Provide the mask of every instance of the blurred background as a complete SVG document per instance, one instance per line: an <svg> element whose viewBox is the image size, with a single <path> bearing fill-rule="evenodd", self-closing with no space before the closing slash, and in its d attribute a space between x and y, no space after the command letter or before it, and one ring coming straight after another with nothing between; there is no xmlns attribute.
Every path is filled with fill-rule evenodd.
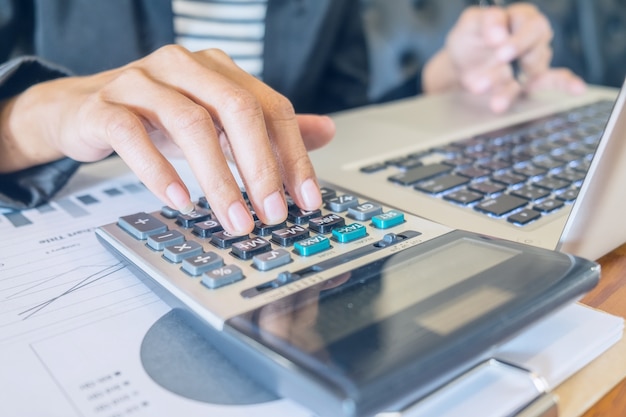
<svg viewBox="0 0 626 417"><path fill-rule="evenodd" d="M376 101L384 101L413 94L417 91L418 82L422 66L444 43L446 34L456 21L466 6L476 4L477 0L362 0L363 13L371 54L372 83L370 93L371 98ZM550 19L554 33L553 46L554 52L553 65L568 67L589 83L620 87L626 74L626 0L530 0Z"/></svg>

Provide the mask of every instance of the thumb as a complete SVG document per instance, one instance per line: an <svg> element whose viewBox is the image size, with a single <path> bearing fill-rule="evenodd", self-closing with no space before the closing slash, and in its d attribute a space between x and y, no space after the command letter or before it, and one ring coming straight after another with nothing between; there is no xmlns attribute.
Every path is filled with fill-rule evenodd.
<svg viewBox="0 0 626 417"><path fill-rule="evenodd" d="M331 141L335 134L335 125L333 120L327 116L308 114L298 114L297 118L302 138L306 148L309 151L317 149L325 145Z"/></svg>

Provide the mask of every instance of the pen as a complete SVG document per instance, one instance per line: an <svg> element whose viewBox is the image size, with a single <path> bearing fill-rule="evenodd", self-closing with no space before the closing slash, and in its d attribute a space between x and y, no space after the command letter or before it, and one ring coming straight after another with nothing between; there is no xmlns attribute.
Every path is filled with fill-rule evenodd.
<svg viewBox="0 0 626 417"><path fill-rule="evenodd" d="M485 7L494 6L503 7L504 5L504 1L502 0L480 0L479 2L479 6L481 7Z"/></svg>
<svg viewBox="0 0 626 417"><path fill-rule="evenodd" d="M492 6L503 7L505 6L504 0L479 0L479 7L488 7ZM519 64L520 63L516 60L515 60L511 62L512 70L513 70L514 78L519 79L520 74L521 72Z"/></svg>

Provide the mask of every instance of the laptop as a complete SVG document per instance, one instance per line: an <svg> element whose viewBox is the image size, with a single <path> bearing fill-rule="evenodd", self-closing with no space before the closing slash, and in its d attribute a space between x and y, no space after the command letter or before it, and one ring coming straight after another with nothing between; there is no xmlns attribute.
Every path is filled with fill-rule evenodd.
<svg viewBox="0 0 626 417"><path fill-rule="evenodd" d="M337 127L336 137L328 146L310 153L318 176L324 181L450 227L561 251L594 260L626 241L626 227L622 226L622 215L626 200L626 117L624 110L626 87L620 89L590 86L584 94L576 96L558 92L545 92L520 99L511 110L502 115L493 115L481 98L460 92L440 95L421 96L332 114Z"/></svg>

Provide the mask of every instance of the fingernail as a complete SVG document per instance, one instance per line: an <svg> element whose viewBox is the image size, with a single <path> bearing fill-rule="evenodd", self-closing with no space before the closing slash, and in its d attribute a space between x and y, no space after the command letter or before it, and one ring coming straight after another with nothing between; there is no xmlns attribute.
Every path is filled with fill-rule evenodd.
<svg viewBox="0 0 626 417"><path fill-rule="evenodd" d="M309 210L313 210L319 208L322 204L321 196L319 188L316 183L313 179L307 179L302 183L300 190L301 196L305 206L304 208Z"/></svg>
<svg viewBox="0 0 626 417"><path fill-rule="evenodd" d="M263 202L263 206L265 215L269 224L276 224L284 221L287 215L287 211L286 204L285 200L280 192L276 191L265 198Z"/></svg>
<svg viewBox="0 0 626 417"><path fill-rule="evenodd" d="M243 234L247 233L252 229L253 225L253 221L249 211L239 200L230 206L228 210L228 216L231 223L233 229L233 233L238 234Z"/></svg>
<svg viewBox="0 0 626 417"><path fill-rule="evenodd" d="M191 201L189 195L182 185L177 182L173 182L167 187L166 191L166 195L173 205L180 213L184 214L188 214L194 210L194 205Z"/></svg>

